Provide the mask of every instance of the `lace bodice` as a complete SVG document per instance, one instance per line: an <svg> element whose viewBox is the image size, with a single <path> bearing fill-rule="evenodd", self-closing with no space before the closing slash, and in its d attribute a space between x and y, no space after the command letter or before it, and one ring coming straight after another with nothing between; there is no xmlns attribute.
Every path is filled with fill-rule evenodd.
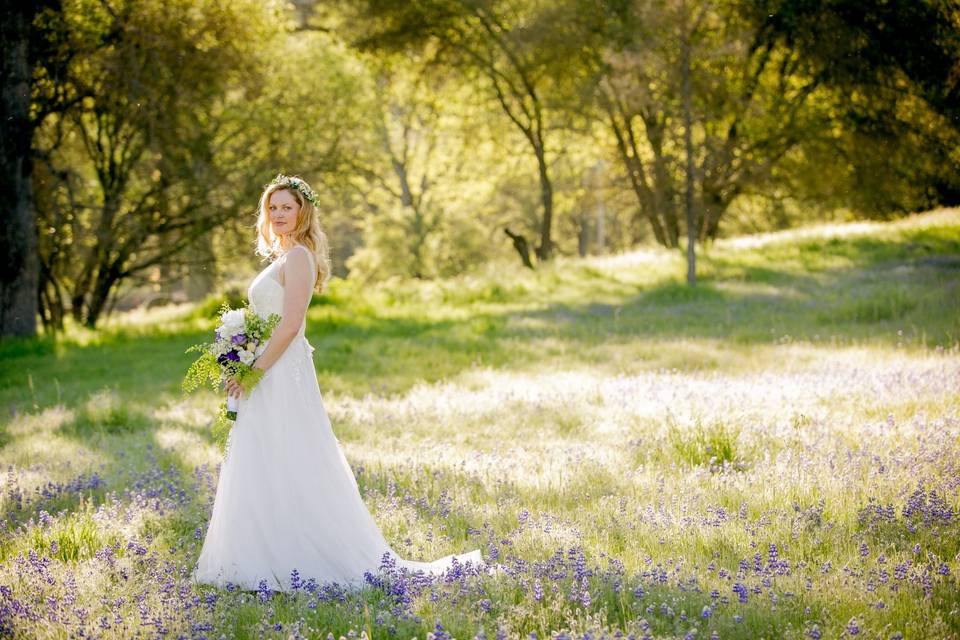
<svg viewBox="0 0 960 640"><path fill-rule="evenodd" d="M256 276L248 289L247 294L253 311L265 319L274 312L282 317L285 289L279 278L279 271L289 252L276 259ZM311 252L300 244L290 250L295 250L301 247L305 250L312 266L314 266L314 257ZM304 317L297 335L302 337L305 332L306 322Z"/></svg>
<svg viewBox="0 0 960 640"><path fill-rule="evenodd" d="M265 318L274 313L282 317L284 300L285 290L279 279L279 270L285 261L289 253L275 260L258 274L251 283L248 289L247 294L251 309L261 317ZM313 346L309 344L305 336L306 321L305 316L291 345L298 343L306 346L306 352L312 363ZM303 247L306 251L312 266L314 263L314 257L310 251ZM283 356L292 350L289 346ZM303 245L298 245L290 250L295 250Z"/></svg>

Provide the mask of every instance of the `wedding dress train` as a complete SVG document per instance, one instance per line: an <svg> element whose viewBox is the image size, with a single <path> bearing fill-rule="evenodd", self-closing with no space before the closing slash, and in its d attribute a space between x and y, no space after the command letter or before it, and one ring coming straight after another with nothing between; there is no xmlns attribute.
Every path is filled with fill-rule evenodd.
<svg viewBox="0 0 960 640"><path fill-rule="evenodd" d="M437 575L449 568L452 562L482 564L480 550L448 555L432 562L403 559L390 547L363 501L353 473L334 434L322 400L312 358L313 348L305 337L305 318L295 338L256 386L239 401L237 420L231 431L226 457L222 463L211 517L193 578L196 582L224 586L228 583L255 590L262 579L274 590L291 590L291 571L296 570L303 581L313 578L319 583L335 581L342 585L363 586L365 572L376 574L385 553L391 553L398 566ZM264 317L282 313L284 290L277 276L281 257L260 272L247 290L252 310Z"/></svg>

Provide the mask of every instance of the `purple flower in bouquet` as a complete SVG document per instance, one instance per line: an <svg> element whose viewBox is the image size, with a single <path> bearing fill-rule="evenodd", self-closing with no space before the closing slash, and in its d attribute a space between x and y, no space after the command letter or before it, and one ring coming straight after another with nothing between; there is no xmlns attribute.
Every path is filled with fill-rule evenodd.
<svg viewBox="0 0 960 640"><path fill-rule="evenodd" d="M229 362L239 362L240 358L238 354L234 351L229 351L217 357L217 362L221 365L225 365Z"/></svg>

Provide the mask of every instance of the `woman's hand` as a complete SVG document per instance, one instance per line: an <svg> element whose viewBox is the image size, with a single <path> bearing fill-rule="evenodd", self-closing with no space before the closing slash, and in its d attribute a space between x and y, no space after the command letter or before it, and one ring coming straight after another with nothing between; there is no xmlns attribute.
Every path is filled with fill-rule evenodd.
<svg viewBox="0 0 960 640"><path fill-rule="evenodd" d="M243 386L235 378L231 377L226 380L225 388L228 394L234 396L239 399L241 398L244 392Z"/></svg>

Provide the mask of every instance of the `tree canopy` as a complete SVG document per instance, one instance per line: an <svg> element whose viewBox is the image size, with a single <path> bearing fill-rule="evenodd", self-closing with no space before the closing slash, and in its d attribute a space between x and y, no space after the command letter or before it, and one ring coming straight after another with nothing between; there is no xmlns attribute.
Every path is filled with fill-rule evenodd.
<svg viewBox="0 0 960 640"><path fill-rule="evenodd" d="M250 258L254 209L261 186L279 171L302 174L319 190L338 275L351 278L432 277L463 272L499 258L532 268L558 255L619 251L648 241L692 252L694 245L740 231L779 228L818 219L892 216L960 201L960 11L948 0L901 2L830 0L570 0L368 0L330 3L190 0L64 0L5 9L3 198L11 215L4 231L2 334L31 333L35 315L52 331L69 319L93 327L122 298L192 282L191 295L210 289Z"/></svg>

